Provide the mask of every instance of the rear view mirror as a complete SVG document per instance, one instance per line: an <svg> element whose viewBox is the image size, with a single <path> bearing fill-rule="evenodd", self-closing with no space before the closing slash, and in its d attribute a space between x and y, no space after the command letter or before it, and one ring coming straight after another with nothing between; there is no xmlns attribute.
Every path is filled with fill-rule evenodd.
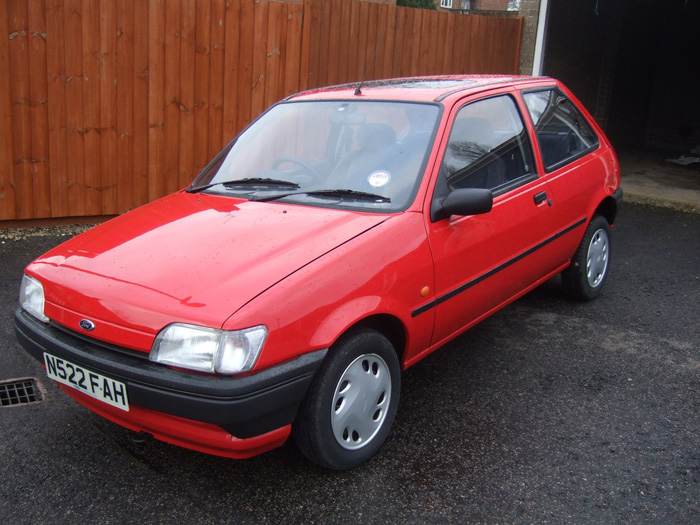
<svg viewBox="0 0 700 525"><path fill-rule="evenodd" d="M352 113L348 111L343 112L336 112L331 114L329 120L331 124L354 125L361 125L365 123L365 115L361 113Z"/></svg>
<svg viewBox="0 0 700 525"><path fill-rule="evenodd" d="M431 212L431 218L434 222L453 215L465 216L470 215L484 214L491 211L493 203L493 195L490 189L474 188L468 188L464 189L455 189L439 202L434 203Z"/></svg>

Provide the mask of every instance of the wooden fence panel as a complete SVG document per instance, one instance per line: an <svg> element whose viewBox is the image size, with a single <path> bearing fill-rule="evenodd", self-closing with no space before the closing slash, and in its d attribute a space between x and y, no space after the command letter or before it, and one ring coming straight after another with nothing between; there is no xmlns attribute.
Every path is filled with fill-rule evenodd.
<svg viewBox="0 0 700 525"><path fill-rule="evenodd" d="M213 54L212 45L211 22L212 14L210 1L199 2L195 14L194 48L195 52L193 106L192 110L193 118L193 132L192 168L205 165L209 157L208 137L209 133L209 113L211 108L210 89L211 58Z"/></svg>
<svg viewBox="0 0 700 525"><path fill-rule="evenodd" d="M270 2L268 5L269 12L267 17L267 39L265 53L264 68L264 101L262 105L263 109L279 100L281 91L280 85L284 85L284 79L280 71L280 57L285 51L284 44L286 36L286 4L279 2Z"/></svg>
<svg viewBox="0 0 700 525"><path fill-rule="evenodd" d="M46 40L46 29L45 10L42 4L37 2L29 4L28 15L29 39L30 39L29 56L30 65L29 72L30 87L29 92L30 99L31 141L31 168L33 187L33 216L49 216L51 211L50 200L50 184L48 135L46 132L48 128L48 117L47 104L48 98Z"/></svg>
<svg viewBox="0 0 700 525"><path fill-rule="evenodd" d="M82 71L82 98L83 120L81 126L83 141L83 160L85 168L85 194L86 202L85 215L100 215L103 205L101 187L103 135L102 131L101 112L107 101L103 104L101 100L102 50L99 30L101 17L99 0L85 0L82 4L81 47Z"/></svg>
<svg viewBox="0 0 700 525"><path fill-rule="evenodd" d="M86 200L92 200L91 189L100 188L99 175L100 163L88 166L87 177L85 167L85 131L99 135L100 131L99 119L93 128L86 130L84 126L84 93L85 89L83 61L82 16L82 6L80 0L66 0L63 11L65 32L64 79L66 86L65 106L66 128L66 177L67 209L69 215L86 215ZM98 28L91 29L99 32Z"/></svg>
<svg viewBox="0 0 700 525"><path fill-rule="evenodd" d="M181 7L181 1L165 1L165 10L164 74L165 82L164 98L163 143L163 164L162 169L163 185L163 193L172 193L178 189L179 154L180 136L179 131L180 109L180 80L190 72L180 71Z"/></svg>
<svg viewBox="0 0 700 525"><path fill-rule="evenodd" d="M8 0L0 2L0 136L0 224L23 219L107 215L122 213L185 186L223 146L269 105L294 92L324 85L390 77L450 73L517 73L522 19L455 15L354 0L133 0L125 3L111 0Z"/></svg>
<svg viewBox="0 0 700 525"><path fill-rule="evenodd" d="M134 74L135 61L134 36L134 15L135 7L132 2L125 2L120 9L116 10L116 55L117 59L116 80L116 132L117 166L116 187L108 193L103 194L103 213L107 213L110 204L115 206L117 212L123 212L134 206L134 137L134 107L135 103L134 88L135 81Z"/></svg>
<svg viewBox="0 0 700 525"><path fill-rule="evenodd" d="M240 92L238 88L239 83L244 84L249 84L252 73L253 10L254 6L252 0L244 0L240 2L232 2L226 6L225 15L225 34L223 58L223 78L219 79L223 83L222 100L222 132L226 137L234 134L239 125L240 116L236 108L250 107L250 99L242 103L239 98ZM244 46L243 35L250 40L250 47ZM244 63L246 67L241 67ZM240 75L236 74L240 70Z"/></svg>
<svg viewBox="0 0 700 525"><path fill-rule="evenodd" d="M100 185L98 190L101 195L102 214L115 214L118 210L118 171L119 159L117 155L117 88L118 84L116 46L117 36L116 11L118 3L101 0L100 5L99 30L100 40L100 110L101 176L96 177ZM126 111L127 107L120 110ZM124 57L125 61L130 58Z"/></svg>
<svg viewBox="0 0 700 525"><path fill-rule="evenodd" d="M48 114L49 160L51 193L50 197L52 217L72 216L68 211L66 190L67 184L67 141L65 96L64 51L63 4L62 0L47 0L47 54Z"/></svg>
<svg viewBox="0 0 700 525"><path fill-rule="evenodd" d="M149 83L149 69L150 61L149 44L150 40L149 27L149 0L134 0L133 27L133 125L133 140L131 190L130 207L147 202L149 198L149 103L150 98ZM120 188L120 193L125 193L130 190ZM127 211L123 209L119 211Z"/></svg>
<svg viewBox="0 0 700 525"><path fill-rule="evenodd" d="M13 73L11 76L12 120L14 175L16 195L16 209L18 218L30 218L33 213L33 193L34 189L31 174L32 155L31 150L31 124L29 82L29 55L28 51L29 43L29 37L27 4L19 0L8 1L8 14L10 22L10 66Z"/></svg>
<svg viewBox="0 0 700 525"><path fill-rule="evenodd" d="M252 84L249 88L244 86L240 86L241 90L248 91L250 88L251 94L250 105L249 110L251 119L265 109L265 93L266 73L265 69L267 48L267 20L268 2L255 2L254 7L253 21L248 21L242 20L241 24L246 27L253 27L253 32L251 36L253 41L252 66ZM230 136L234 135L235 130L232 130Z"/></svg>
<svg viewBox="0 0 700 525"><path fill-rule="evenodd" d="M149 200L153 200L165 194L163 173L164 169L164 130L165 108L165 8L166 0L152 0L149 5L149 66L148 77L149 81L148 92L149 105L148 110L148 196Z"/></svg>
<svg viewBox="0 0 700 525"><path fill-rule="evenodd" d="M287 14L288 24L286 40L285 59L281 60L284 65L284 81L283 85L282 96L297 92L301 89L301 68L300 70L303 36L304 9L302 4L289 4Z"/></svg>
<svg viewBox="0 0 700 525"><path fill-rule="evenodd" d="M196 0L184 0L181 13L182 26L180 31L181 55L180 69L183 73L180 78L179 109L179 137L178 141L179 161L179 170L175 179L176 190L187 185L195 178L194 167L194 120L195 98L196 58ZM190 146L182 147L183 143Z"/></svg>
<svg viewBox="0 0 700 525"><path fill-rule="evenodd" d="M14 156L11 81L10 74L0 74L0 220L16 219L16 200L14 170ZM0 71L10 72L10 38L8 4L0 4Z"/></svg>
<svg viewBox="0 0 700 525"><path fill-rule="evenodd" d="M222 147L223 131L224 84L221 80L224 75L224 58L226 31L224 22L226 18L225 3L213 0L211 6L210 41L209 45L210 51L209 91L208 134L204 139L208 144L207 154L201 154L207 159L212 159ZM203 166L207 161L196 162L196 166Z"/></svg>

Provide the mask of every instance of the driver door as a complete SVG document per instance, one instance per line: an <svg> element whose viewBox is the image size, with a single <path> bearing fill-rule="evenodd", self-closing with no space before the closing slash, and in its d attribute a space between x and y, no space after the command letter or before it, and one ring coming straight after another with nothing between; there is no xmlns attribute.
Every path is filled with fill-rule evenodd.
<svg viewBox="0 0 700 525"><path fill-rule="evenodd" d="M436 321L432 344L439 344L471 326L516 296L555 268L546 241L550 235L552 216L550 194L547 182L537 176L530 140L516 101L512 96L505 94L464 104L453 116L449 138L445 148L437 186L446 192L458 188L488 188L494 195L493 209L487 214L470 216L453 216L428 224L429 238L435 264L435 297ZM438 188L434 199L443 198Z"/></svg>

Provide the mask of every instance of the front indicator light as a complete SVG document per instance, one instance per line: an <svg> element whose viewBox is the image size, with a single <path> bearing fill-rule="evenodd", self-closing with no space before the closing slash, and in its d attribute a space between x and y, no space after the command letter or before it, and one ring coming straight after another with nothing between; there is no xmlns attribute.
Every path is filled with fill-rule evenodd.
<svg viewBox="0 0 700 525"><path fill-rule="evenodd" d="M235 374L250 371L257 361L267 336L266 326L258 326L246 329L233 331L219 330L191 325L177 323L166 326L158 335L148 358L154 362L202 372L225 374Z"/></svg>

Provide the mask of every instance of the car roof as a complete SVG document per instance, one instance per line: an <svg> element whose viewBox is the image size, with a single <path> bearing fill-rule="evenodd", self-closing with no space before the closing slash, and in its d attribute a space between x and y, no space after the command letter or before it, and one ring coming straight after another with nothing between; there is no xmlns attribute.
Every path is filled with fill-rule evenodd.
<svg viewBox="0 0 700 525"><path fill-rule="evenodd" d="M540 80L555 81L545 77L514 76L498 75L440 75L438 76L410 77L358 82L312 89L290 96L285 100L311 100L348 99L360 97L364 99L422 101L426 102L440 101L453 94L467 94L476 93L497 87L514 86L521 84L527 84ZM360 94L356 93L359 86Z"/></svg>

